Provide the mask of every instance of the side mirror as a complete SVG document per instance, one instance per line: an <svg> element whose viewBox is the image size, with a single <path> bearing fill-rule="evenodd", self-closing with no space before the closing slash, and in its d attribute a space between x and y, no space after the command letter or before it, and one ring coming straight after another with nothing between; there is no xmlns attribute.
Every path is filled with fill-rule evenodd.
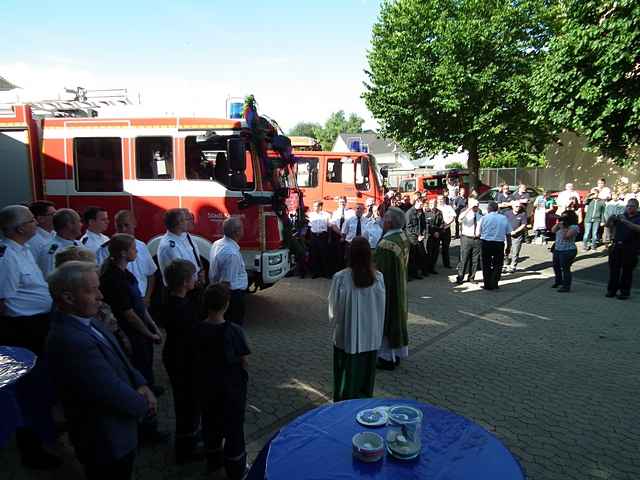
<svg viewBox="0 0 640 480"><path fill-rule="evenodd" d="M229 164L230 169L233 172L244 172L246 168L245 143L240 139L236 138L232 138L227 141L227 157Z"/></svg>
<svg viewBox="0 0 640 480"><path fill-rule="evenodd" d="M364 157L361 161L360 165L361 171L361 175L364 180L365 184L368 181L369 177L370 166L369 165L369 160L365 158Z"/></svg>

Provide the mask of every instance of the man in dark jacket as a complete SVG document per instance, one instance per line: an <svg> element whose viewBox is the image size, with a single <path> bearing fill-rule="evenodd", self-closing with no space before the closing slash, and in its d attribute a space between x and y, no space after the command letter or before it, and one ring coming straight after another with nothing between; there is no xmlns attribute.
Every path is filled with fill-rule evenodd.
<svg viewBox="0 0 640 480"><path fill-rule="evenodd" d="M436 206L436 200L434 199L428 201L429 208L425 212L425 216L427 240L426 244L427 256L427 271L436 275L435 266L439 253L440 236L441 236L444 226L444 221L442 213Z"/></svg>
<svg viewBox="0 0 640 480"><path fill-rule="evenodd" d="M408 279L422 279L424 275L428 275L427 268L427 255L425 250L424 241L426 230L425 218L421 199L417 198L414 202L414 204L405 214L406 222L405 231L410 244L410 250L408 266ZM422 275L420 273L421 269Z"/></svg>
<svg viewBox="0 0 640 480"><path fill-rule="evenodd" d="M72 261L66 263L54 271L48 279L50 291L56 305L47 342L47 349L52 379L62 403L69 426L69 434L79 460L83 463L87 480L118 479L128 480L131 476L138 442L138 421L148 413L156 413L157 401L141 374L133 368L113 335L95 319L102 296L100 292L96 264Z"/></svg>

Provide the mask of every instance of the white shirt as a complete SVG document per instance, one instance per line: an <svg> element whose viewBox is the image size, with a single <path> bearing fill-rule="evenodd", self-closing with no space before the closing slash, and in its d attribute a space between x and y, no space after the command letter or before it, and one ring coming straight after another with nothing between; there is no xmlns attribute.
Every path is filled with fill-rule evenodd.
<svg viewBox="0 0 640 480"><path fill-rule="evenodd" d="M608 187L603 187L599 192L597 198L603 200L608 200L612 198L612 194L610 188Z"/></svg>
<svg viewBox="0 0 640 480"><path fill-rule="evenodd" d="M50 242L41 249L36 260L36 262L40 268L45 279L52 270L53 272L55 265L55 255L68 246L80 246L79 242L75 240L68 240L61 237L56 234Z"/></svg>
<svg viewBox="0 0 640 480"><path fill-rule="evenodd" d="M159 267L161 271L164 284L167 285L164 276L164 271L171 261L178 258L190 261L195 266L196 270L195 276L197 277L197 273L201 268L198 264L200 253L196 242L193 242L193 249L186 234L177 235L167 231L159 243L157 255ZM196 258L197 254L198 260Z"/></svg>
<svg viewBox="0 0 640 480"><path fill-rule="evenodd" d="M345 242L350 243L355 238L357 230L358 220L360 218L360 235L363 236L365 235L366 226L368 222L367 218L361 217L353 216L344 222L342 229L342 232L345 237Z"/></svg>
<svg viewBox="0 0 640 480"><path fill-rule="evenodd" d="M248 286L248 278L245 265L244 260L241 254L239 245L232 239L225 236L217 241L212 245L209 257L210 268L209 271L209 279L210 283L229 282L231 290L245 290Z"/></svg>
<svg viewBox="0 0 640 480"><path fill-rule="evenodd" d="M49 244L55 235L55 231L48 232L42 228L38 226L35 234L26 244L30 249L34 258L37 258L42 250Z"/></svg>
<svg viewBox="0 0 640 480"><path fill-rule="evenodd" d="M0 297L5 303L5 315L11 317L30 316L49 312L51 310L52 302L47 283L30 250L26 245L21 245L14 241L5 238L1 247L2 254L0 258Z"/></svg>
<svg viewBox="0 0 640 480"><path fill-rule="evenodd" d="M128 262L127 269L136 277L141 296L145 297L148 285L148 277L156 273L157 267L145 243L135 238L137 253L137 258L132 262ZM103 244L96 254L98 265L101 265L108 258L109 254L108 247Z"/></svg>
<svg viewBox="0 0 640 480"><path fill-rule="evenodd" d="M579 203L580 201L580 196L576 191L572 190L572 191L565 190L559 193L556 201L558 206L559 212L560 214L566 208L572 198L576 198Z"/></svg>
<svg viewBox="0 0 640 480"><path fill-rule="evenodd" d="M482 240L489 241L505 242L507 235L511 234L512 229L508 220L505 215L500 214L497 212L491 212L483 217L480 228L480 237Z"/></svg>
<svg viewBox="0 0 640 480"><path fill-rule="evenodd" d="M355 211L347 208L343 209L339 208L331 215L331 224L336 225L340 230L349 218L355 216ZM340 224L341 218L344 218L342 225Z"/></svg>
<svg viewBox="0 0 640 480"><path fill-rule="evenodd" d="M383 232L382 225L378 222L374 218L367 223L365 230L365 236L369 242L370 246L372 249L376 248L379 241L382 236Z"/></svg>
<svg viewBox="0 0 640 480"><path fill-rule="evenodd" d="M96 254L102 245L108 241L109 241L109 237L103 234L97 233L87 230L84 235L80 238L80 242L83 247L91 251Z"/></svg>
<svg viewBox="0 0 640 480"><path fill-rule="evenodd" d="M312 233L322 233L327 232L329 223L331 222L331 214L322 210L321 212L313 212L309 214L309 222L310 228Z"/></svg>
<svg viewBox="0 0 640 480"><path fill-rule="evenodd" d="M455 220L456 216L455 209L450 205L444 205L436 207L442 212L443 216L443 220L445 224L445 229L449 227L449 229L451 225Z"/></svg>
<svg viewBox="0 0 640 480"><path fill-rule="evenodd" d="M480 237L481 226L483 214L479 211L474 213L472 209L468 209L460 214L459 218L461 227L461 235L464 236L476 238L476 237Z"/></svg>
<svg viewBox="0 0 640 480"><path fill-rule="evenodd" d="M334 345L349 354L353 354L377 350L381 347L384 328L385 306L385 286L382 272L376 271L374 284L370 287L358 288L353 284L351 269L347 268L336 273L333 277L328 298L328 311L329 321L332 328Z"/></svg>

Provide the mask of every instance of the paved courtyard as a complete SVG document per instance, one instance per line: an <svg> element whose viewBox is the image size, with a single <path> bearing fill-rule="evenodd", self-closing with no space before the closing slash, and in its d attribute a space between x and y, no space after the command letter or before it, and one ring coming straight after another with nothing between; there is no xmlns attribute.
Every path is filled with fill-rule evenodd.
<svg viewBox="0 0 640 480"><path fill-rule="evenodd" d="M410 283L410 358L393 372L377 372L376 397L414 398L450 410L474 420L502 440L521 462L529 480L640 479L640 388L638 370L640 363L640 290L636 289L628 302L605 298L606 258L604 252L580 254L573 268L576 272L573 293L563 295L551 289L550 253L542 246L526 245L523 249L525 271L505 276L500 290L485 292L477 285L453 286L453 271L440 268L440 274ZM251 459L275 431L301 413L331 400L332 350L325 309L329 280L289 278L269 290L249 297L246 328L251 343L249 403L245 430ZM136 463L136 479L204 479L203 464L176 467L169 447L143 448ZM20 468L14 446L0 453L0 477L8 480L62 478L81 478L73 461L57 472L36 474ZM171 393L160 398L162 428L172 429ZM158 371L167 379L158 361Z"/></svg>

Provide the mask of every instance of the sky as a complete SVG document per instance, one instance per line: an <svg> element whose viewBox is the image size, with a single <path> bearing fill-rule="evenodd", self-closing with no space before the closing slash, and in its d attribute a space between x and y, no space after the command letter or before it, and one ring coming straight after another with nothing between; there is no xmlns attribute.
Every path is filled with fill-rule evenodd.
<svg viewBox="0 0 640 480"><path fill-rule="evenodd" d="M255 94L260 111L275 119L286 131L301 121L324 122L331 113L340 109L365 117L365 128L375 128L376 124L361 99L372 26L376 21L380 6L380 0L294 0L255 1L184 0L171 2L140 0L98 2L94 0L0 0L3 22L3 39L0 43L0 75L23 89L10 92L22 100L57 98L64 88L81 86L89 89L126 88L130 98L150 112L218 117L225 115L225 97Z"/></svg>

